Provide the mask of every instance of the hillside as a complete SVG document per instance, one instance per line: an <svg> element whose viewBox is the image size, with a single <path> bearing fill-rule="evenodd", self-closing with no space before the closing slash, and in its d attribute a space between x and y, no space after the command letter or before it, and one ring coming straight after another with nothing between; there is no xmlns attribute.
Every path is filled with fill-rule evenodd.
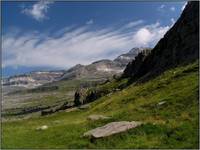
<svg viewBox="0 0 200 150"><path fill-rule="evenodd" d="M198 64L197 62L190 65L167 71L160 76L152 80L142 84L136 85L132 85L125 89L100 98L99 100L92 103L90 108L85 110L77 110L70 112L60 112L49 116L29 119L20 121L4 122L2 125L2 132L3 136L2 143L2 148L84 148L191 148L198 148L198 75ZM146 122L146 124L142 126L123 133L104 138L91 141L87 138L81 137L84 132L112 121L119 121L122 120L133 120ZM90 121L86 118L92 114L102 114L107 116L111 116L111 119L99 121ZM37 131L36 128L42 125L46 125L50 127L45 131ZM160 102L166 102L160 106Z"/></svg>

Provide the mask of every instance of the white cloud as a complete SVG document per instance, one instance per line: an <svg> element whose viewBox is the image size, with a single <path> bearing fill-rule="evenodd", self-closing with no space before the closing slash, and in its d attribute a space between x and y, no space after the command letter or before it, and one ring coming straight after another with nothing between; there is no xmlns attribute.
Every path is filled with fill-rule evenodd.
<svg viewBox="0 0 200 150"><path fill-rule="evenodd" d="M185 2L182 7L181 10L183 11L185 8L187 4L187 2Z"/></svg>
<svg viewBox="0 0 200 150"><path fill-rule="evenodd" d="M171 11L175 11L175 7L173 6L171 7L170 8Z"/></svg>
<svg viewBox="0 0 200 150"><path fill-rule="evenodd" d="M173 18L170 19L172 24L171 26L173 26L175 23L175 19Z"/></svg>
<svg viewBox="0 0 200 150"><path fill-rule="evenodd" d="M164 12L165 12L166 5L163 4L161 5L157 8L158 11L163 13Z"/></svg>
<svg viewBox="0 0 200 150"><path fill-rule="evenodd" d="M162 38L167 31L168 31L170 27L168 26L163 26L165 27L160 26L160 24L161 23L157 22L154 24L148 25L141 28L135 33L133 37L133 41L135 41L135 44L139 46L148 46L150 45L153 46L149 43L154 43L158 42L158 40Z"/></svg>
<svg viewBox="0 0 200 150"><path fill-rule="evenodd" d="M142 20L136 20L138 21L134 21L130 22L123 27L126 28L131 28L142 24L143 23L145 22Z"/></svg>
<svg viewBox="0 0 200 150"><path fill-rule="evenodd" d="M158 8L162 9L165 8L165 5L162 5Z"/></svg>
<svg viewBox="0 0 200 150"><path fill-rule="evenodd" d="M94 23L93 19L91 19L87 21L86 24L89 25Z"/></svg>
<svg viewBox="0 0 200 150"><path fill-rule="evenodd" d="M84 64L88 64L94 61L101 59L112 59L121 54L129 50L134 47L149 46L154 46L157 42L165 33L169 28L168 26L162 26L158 22L148 25L144 25L139 27L131 32L126 32L126 30L120 30L107 28L103 28L98 30L93 30L86 25L81 27L75 28L66 27L56 32L52 35L50 34L46 35L43 33L36 32L24 33L16 34L12 31L8 34L3 35L2 47L3 53L3 66L5 67L9 66L14 67L20 66L33 67L41 66L39 67L56 67L65 69L79 63ZM58 34L59 36L55 38L54 34Z"/></svg>
<svg viewBox="0 0 200 150"><path fill-rule="evenodd" d="M151 32L146 28L140 28L142 29L138 30L134 36L134 38L135 42L137 39L137 43L140 45L147 45L150 40L151 40L152 36Z"/></svg>
<svg viewBox="0 0 200 150"><path fill-rule="evenodd" d="M43 19L47 18L46 14L49 7L49 4L54 3L51 1L46 1L42 0L44 1L40 1L36 3L31 7L29 8L25 8L25 6L23 7L22 12L23 13L32 17L38 21L42 21Z"/></svg>

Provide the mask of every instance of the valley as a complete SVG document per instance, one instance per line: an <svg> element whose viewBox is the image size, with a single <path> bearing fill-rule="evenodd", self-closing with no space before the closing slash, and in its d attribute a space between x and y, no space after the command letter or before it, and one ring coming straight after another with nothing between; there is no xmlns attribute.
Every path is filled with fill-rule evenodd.
<svg viewBox="0 0 200 150"><path fill-rule="evenodd" d="M23 148L28 149L199 149L199 12L199 2L188 1L179 18L153 48L133 48L128 52L120 55L112 60L106 59L102 59L86 65L78 64L66 70L33 72L22 75L9 77L3 81L2 122L2 149L19 149Z"/></svg>

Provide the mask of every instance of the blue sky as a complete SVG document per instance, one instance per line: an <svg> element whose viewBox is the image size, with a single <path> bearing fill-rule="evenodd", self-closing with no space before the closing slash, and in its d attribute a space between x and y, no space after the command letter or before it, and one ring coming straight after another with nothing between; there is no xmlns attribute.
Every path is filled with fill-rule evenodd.
<svg viewBox="0 0 200 150"><path fill-rule="evenodd" d="M46 1L24 2L14 2L4 1L2 4L2 27L3 39L2 43L3 57L3 76L8 76L27 72L35 70L42 70L67 69L79 63L82 64L87 64L100 59L112 59L121 54L127 52L134 47L153 47L158 41L170 28L179 17L184 7L185 3L184 1L174 2L60 2Z"/></svg>

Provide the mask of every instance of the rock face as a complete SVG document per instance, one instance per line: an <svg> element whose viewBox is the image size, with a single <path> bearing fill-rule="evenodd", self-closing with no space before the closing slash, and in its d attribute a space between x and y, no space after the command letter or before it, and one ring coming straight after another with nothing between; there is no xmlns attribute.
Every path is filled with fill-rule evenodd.
<svg viewBox="0 0 200 150"><path fill-rule="evenodd" d="M84 134L83 136L87 137L96 138L100 138L109 136L115 134L122 132L124 132L130 129L135 128L141 125L143 123L134 121L130 122L126 121L122 121L120 122L112 122L105 125L106 126L99 127L95 129L89 131L85 133Z"/></svg>
<svg viewBox="0 0 200 150"><path fill-rule="evenodd" d="M199 53L199 2L194 2L190 1L187 5L183 12L182 12L181 16L173 26L157 44L148 56L144 57L145 56L139 56L141 61L138 62L139 58L135 60L130 64L127 66L123 74L123 76L128 77L132 77L133 80L143 77L144 81L145 80L159 74L168 69L176 66L189 63L198 59ZM139 64L139 68L137 65L135 64Z"/></svg>

